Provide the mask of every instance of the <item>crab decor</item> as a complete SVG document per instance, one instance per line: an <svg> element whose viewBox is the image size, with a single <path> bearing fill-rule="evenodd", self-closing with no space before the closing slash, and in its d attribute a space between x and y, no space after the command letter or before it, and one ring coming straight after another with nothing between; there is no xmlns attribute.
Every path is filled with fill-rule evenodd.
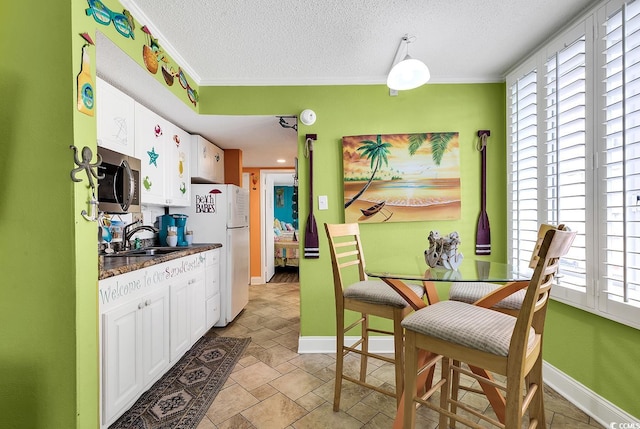
<svg viewBox="0 0 640 429"><path fill-rule="evenodd" d="M143 179L143 184L144 188L148 191L151 189L152 185L152 183L149 177L150 176L145 176L144 181Z"/></svg>
<svg viewBox="0 0 640 429"><path fill-rule="evenodd" d="M441 267L452 270L457 270L463 259L463 255L457 251L460 241L459 236L457 232L452 232L447 236L441 237L438 231L431 231L428 237L429 243L429 249L425 250L425 260L430 267L434 268Z"/></svg>
<svg viewBox="0 0 640 429"><path fill-rule="evenodd" d="M79 166L71 171L71 179L75 182L81 182L83 179L76 178L76 174L81 171L85 171L87 175L90 187L95 190L93 178L98 179L104 178L104 175L98 175L97 170L103 162L100 154L97 154L97 160L95 163L91 163L93 156L93 154L90 148L86 146L81 150L81 161L78 157L78 150L76 146L72 145L70 147L74 152L74 163Z"/></svg>

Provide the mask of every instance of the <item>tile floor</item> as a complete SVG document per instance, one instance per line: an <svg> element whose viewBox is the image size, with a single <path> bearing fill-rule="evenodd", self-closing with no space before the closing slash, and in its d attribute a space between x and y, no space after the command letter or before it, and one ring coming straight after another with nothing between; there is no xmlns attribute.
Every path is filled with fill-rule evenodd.
<svg viewBox="0 0 640 429"><path fill-rule="evenodd" d="M391 428L395 411L395 399L344 381L340 412L332 412L335 362L335 354L296 354L299 332L299 283L270 284L250 286L250 302L244 312L231 324L224 328L213 328L207 335L251 337L252 341L223 388L214 401L197 429L255 429L380 428ZM547 426L551 429L570 428L574 429L603 427L552 390L547 388L545 395ZM375 360L371 360L369 372L380 384L394 384L393 366L387 364L379 365ZM418 428L437 428L437 415L424 407L418 410ZM483 396L467 392L462 400L482 409L488 409L488 403ZM357 361L353 358L344 361L346 366L355 369Z"/></svg>

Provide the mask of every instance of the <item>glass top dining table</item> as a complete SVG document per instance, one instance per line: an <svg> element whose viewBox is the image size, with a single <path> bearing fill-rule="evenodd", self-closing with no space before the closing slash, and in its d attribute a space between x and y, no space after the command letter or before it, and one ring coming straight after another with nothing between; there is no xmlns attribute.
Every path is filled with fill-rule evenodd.
<svg viewBox="0 0 640 429"><path fill-rule="evenodd" d="M390 277L403 280L425 281L474 282L480 281L497 283L524 280L529 280L534 270L528 269L523 270L515 268L511 265L497 262L473 259L464 259L457 269L449 269L442 267L431 268L426 263L423 257L415 257L408 260L391 268L382 261L368 263L366 270L367 275L380 278L385 277Z"/></svg>
<svg viewBox="0 0 640 429"><path fill-rule="evenodd" d="M406 281L418 281L424 284L428 302L432 304L439 301L433 282L478 282L505 283L517 281L529 281L533 273L532 269L515 268L508 264L470 258L465 258L455 270L442 267L431 268L426 262L424 255L399 259L397 258L390 261L379 260L368 262L365 272L370 277L380 278L394 288Z"/></svg>

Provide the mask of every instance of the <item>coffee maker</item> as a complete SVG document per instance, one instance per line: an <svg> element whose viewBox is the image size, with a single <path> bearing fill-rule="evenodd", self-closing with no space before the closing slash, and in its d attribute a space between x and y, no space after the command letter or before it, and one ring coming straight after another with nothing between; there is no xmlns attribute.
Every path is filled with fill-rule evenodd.
<svg viewBox="0 0 640 429"><path fill-rule="evenodd" d="M161 246L168 246L167 240L168 230L175 228L177 235L177 246L188 246L189 244L186 239L186 221L189 215L181 214L167 214L159 217L158 216L159 238Z"/></svg>

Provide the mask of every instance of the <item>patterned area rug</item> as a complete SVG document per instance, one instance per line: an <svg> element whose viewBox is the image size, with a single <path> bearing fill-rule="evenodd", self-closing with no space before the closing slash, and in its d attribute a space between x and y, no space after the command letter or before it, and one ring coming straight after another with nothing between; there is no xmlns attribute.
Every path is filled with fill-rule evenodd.
<svg viewBox="0 0 640 429"><path fill-rule="evenodd" d="M250 342L250 338L203 337L159 380L126 412L109 428L111 429L195 429L198 425Z"/></svg>

